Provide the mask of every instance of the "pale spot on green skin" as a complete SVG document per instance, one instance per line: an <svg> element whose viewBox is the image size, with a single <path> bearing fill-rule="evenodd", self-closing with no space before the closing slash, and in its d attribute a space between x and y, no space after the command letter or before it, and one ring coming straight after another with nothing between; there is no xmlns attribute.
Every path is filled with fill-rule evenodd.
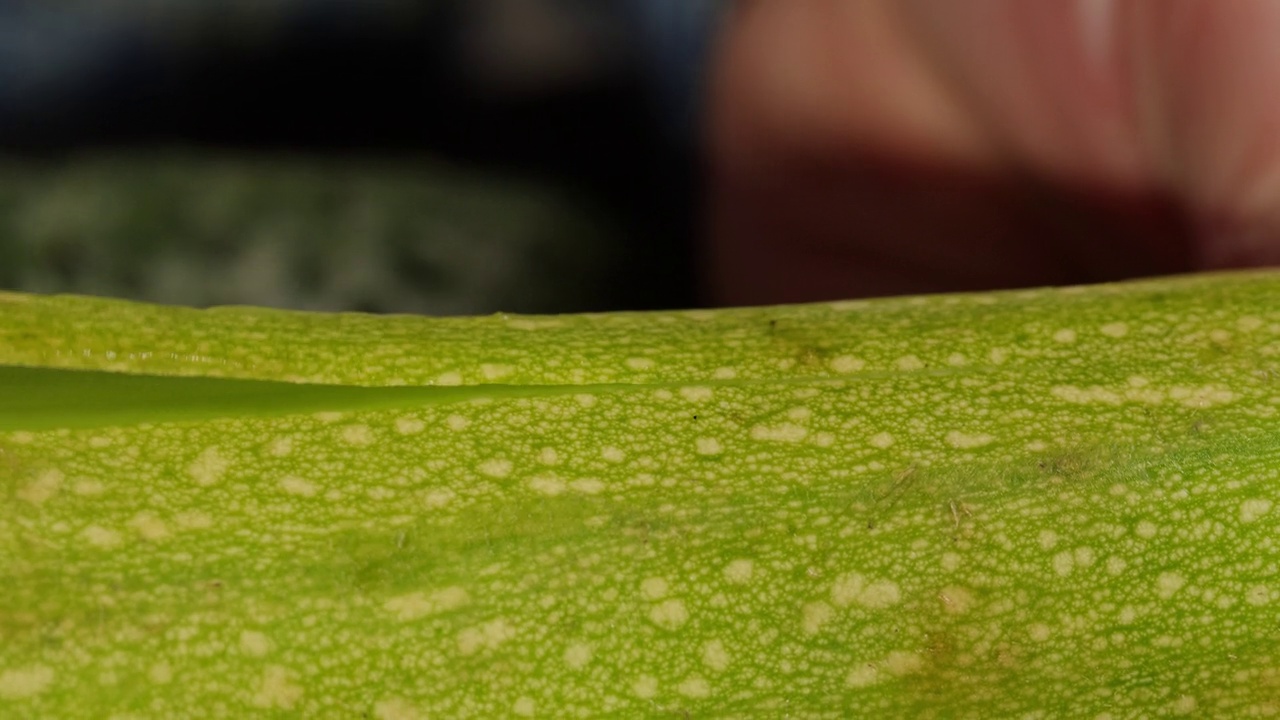
<svg viewBox="0 0 1280 720"><path fill-rule="evenodd" d="M626 458L625 452L618 448L613 446L606 446L601 449L601 457L609 462L616 463L623 462Z"/></svg>
<svg viewBox="0 0 1280 720"><path fill-rule="evenodd" d="M1195 712L1197 708L1198 704L1194 697L1189 695L1182 695L1172 703L1171 708L1172 712L1177 715L1187 715Z"/></svg>
<svg viewBox="0 0 1280 720"><path fill-rule="evenodd" d="M272 440L268 445L268 453L274 457L284 457L288 456L292 453L294 440L291 436L284 436Z"/></svg>
<svg viewBox="0 0 1280 720"><path fill-rule="evenodd" d="M573 670L580 670L586 667L592 658L593 652L590 645L582 642L577 642L568 646L565 651L563 658L566 665Z"/></svg>
<svg viewBox="0 0 1280 720"><path fill-rule="evenodd" d="M832 600L840 607L846 607L858 600L865 587L865 579L860 573L849 573L836 580L831 589Z"/></svg>
<svg viewBox="0 0 1280 720"><path fill-rule="evenodd" d="M1078 404L1093 404L1116 405L1120 404L1124 397L1121 393L1102 387L1083 388L1072 386L1057 386L1051 389L1053 396L1068 402Z"/></svg>
<svg viewBox="0 0 1280 720"><path fill-rule="evenodd" d="M1207 408L1232 402L1236 397L1231 390L1217 386L1207 385L1200 387L1174 387L1169 392L1169 397L1188 407L1195 408Z"/></svg>
<svg viewBox="0 0 1280 720"><path fill-rule="evenodd" d="M446 488L447 489L435 489L424 492L420 497L423 507L429 510L437 510L445 507L450 504L456 495L453 491Z"/></svg>
<svg viewBox="0 0 1280 720"><path fill-rule="evenodd" d="M279 484L282 490L289 494L307 498L315 496L319 492L319 488L316 484L298 476L288 475L280 479Z"/></svg>
<svg viewBox="0 0 1280 720"><path fill-rule="evenodd" d="M728 652L723 643L717 639L713 639L708 641L703 645L702 656L703 663L706 667L715 672L723 672L729 667L730 661L730 657Z"/></svg>
<svg viewBox="0 0 1280 720"><path fill-rule="evenodd" d="M902 651L891 651L884 661L884 668L894 676L902 676L919 672L924 666L923 658L914 652Z"/></svg>
<svg viewBox="0 0 1280 720"><path fill-rule="evenodd" d="M345 417L345 413L338 411L323 411L313 414L315 418L323 423L330 424L340 421Z"/></svg>
<svg viewBox="0 0 1280 720"><path fill-rule="evenodd" d="M512 713L520 717L533 717L536 712L536 705L533 699L527 696L522 696L516 700L512 707Z"/></svg>
<svg viewBox="0 0 1280 720"><path fill-rule="evenodd" d="M808 635L814 635L820 632L824 626L834 618L836 612L827 602L815 601L804 605L801 609L801 630Z"/></svg>
<svg viewBox="0 0 1280 720"><path fill-rule="evenodd" d="M470 602L470 596L464 588L456 586L429 592L418 591L389 599L384 605L384 609L391 613L401 622L416 621L428 616L457 609Z"/></svg>
<svg viewBox="0 0 1280 720"><path fill-rule="evenodd" d="M1124 573L1128 566L1126 561L1122 558L1118 556L1113 556L1108 558L1105 565L1107 572L1111 575L1116 576Z"/></svg>
<svg viewBox="0 0 1280 720"><path fill-rule="evenodd" d="M961 367L968 364L968 359L965 355L958 353L952 353L947 358L947 364L953 367Z"/></svg>
<svg viewBox="0 0 1280 720"><path fill-rule="evenodd" d="M47 691L54 681L55 673L51 668L44 666L36 666L27 668L9 669L0 672L0 699L11 700L17 700L37 696Z"/></svg>
<svg viewBox="0 0 1280 720"><path fill-rule="evenodd" d="M72 489L75 494L83 496L93 496L102 494L105 489L104 485L99 481L95 480L81 479L83 480L77 480Z"/></svg>
<svg viewBox="0 0 1280 720"><path fill-rule="evenodd" d="M13 433L9 437L10 441L18 445L23 445L30 444L34 439L34 434L27 431L18 431Z"/></svg>
<svg viewBox="0 0 1280 720"><path fill-rule="evenodd" d="M266 635L258 631L250 630L245 630L240 633L238 641L238 645L241 651L245 654L252 657L264 657L270 650L271 644Z"/></svg>
<svg viewBox="0 0 1280 720"><path fill-rule="evenodd" d="M212 516L204 512L198 511L187 511L175 515L174 519L176 524L181 528L187 530L202 530L212 527L213 523Z"/></svg>
<svg viewBox="0 0 1280 720"><path fill-rule="evenodd" d="M956 553L949 552L943 554L940 563L941 568L946 572L954 572L961 566L961 556Z"/></svg>
<svg viewBox="0 0 1280 720"><path fill-rule="evenodd" d="M173 673L171 665L168 662L160 661L151 666L148 672L148 678L154 683L162 685L170 682L173 678Z"/></svg>
<svg viewBox="0 0 1280 720"><path fill-rule="evenodd" d="M88 544L101 549L113 549L119 547L124 542L119 532L96 525L93 525L86 528L81 532L81 536Z"/></svg>
<svg viewBox="0 0 1280 720"><path fill-rule="evenodd" d="M698 699L710 697L711 691L709 683L702 677L698 675L691 675L680 683L677 687L677 692L686 697Z"/></svg>
<svg viewBox="0 0 1280 720"><path fill-rule="evenodd" d="M606 488L606 484L601 480L594 478L583 478L569 482L568 487L573 490L588 495L594 495L603 492Z"/></svg>
<svg viewBox="0 0 1280 720"><path fill-rule="evenodd" d="M197 485L204 487L210 486L220 481L230 466L230 461L222 455L220 449L214 445L203 450L188 467L188 473Z"/></svg>
<svg viewBox="0 0 1280 720"><path fill-rule="evenodd" d="M1129 326L1123 322L1113 322L1102 325L1099 329L1102 334L1108 337L1115 338L1121 338L1127 335L1129 331Z"/></svg>
<svg viewBox="0 0 1280 720"><path fill-rule="evenodd" d="M509 476L513 468L513 463L505 459L494 458L483 462L476 468L480 473L487 476L495 478L503 478Z"/></svg>
<svg viewBox="0 0 1280 720"><path fill-rule="evenodd" d="M865 300L847 300L828 303L827 307L833 311L838 313L855 312L866 309L869 303Z"/></svg>
<svg viewBox="0 0 1280 720"><path fill-rule="evenodd" d="M1079 567L1089 567L1093 565L1096 559L1095 551L1090 547L1079 547L1074 550L1073 557L1075 565Z"/></svg>
<svg viewBox="0 0 1280 720"><path fill-rule="evenodd" d="M663 599L668 595L669 589L669 584L664 578L658 577L650 577L642 581L640 588L642 596L649 600L655 601Z"/></svg>
<svg viewBox="0 0 1280 720"><path fill-rule="evenodd" d="M869 441L872 446L883 449L886 449L890 447L894 444L894 438L889 432L879 432L872 436Z"/></svg>
<svg viewBox="0 0 1280 720"><path fill-rule="evenodd" d="M545 465L556 465L559 461L559 454L554 448L548 447L544 447L539 451L538 458L538 462Z"/></svg>
<svg viewBox="0 0 1280 720"><path fill-rule="evenodd" d="M1045 529L1040 531L1038 538L1039 546L1046 551L1054 548L1058 542L1059 538L1058 533L1050 529Z"/></svg>
<svg viewBox="0 0 1280 720"><path fill-rule="evenodd" d="M895 362L896 369L906 372L917 371L925 368L925 364L916 355L908 355L898 358Z"/></svg>
<svg viewBox="0 0 1280 720"><path fill-rule="evenodd" d="M683 601L679 599L668 599L653 606L649 612L649 618L651 622L661 628L668 630L676 630L685 624L689 618L689 614Z"/></svg>
<svg viewBox="0 0 1280 720"><path fill-rule="evenodd" d="M948 445L957 449L972 449L982 447L994 442L995 438L989 434L981 433L975 433L971 434L958 431L951 431L946 434L945 439Z"/></svg>
<svg viewBox="0 0 1280 720"><path fill-rule="evenodd" d="M643 699L650 699L656 696L658 691L658 680L652 676L646 675L642 675L635 680L632 684L632 690L636 697Z"/></svg>
<svg viewBox="0 0 1280 720"><path fill-rule="evenodd" d="M1245 593L1245 599L1248 604L1255 606L1261 606L1270 602L1271 598L1271 591L1266 585L1259 585L1251 588Z"/></svg>
<svg viewBox="0 0 1280 720"><path fill-rule="evenodd" d="M784 423L774 426L756 425L750 431L751 438L760 441L793 443L802 441L809 433L808 429L793 423Z"/></svg>
<svg viewBox="0 0 1280 720"><path fill-rule="evenodd" d="M887 681L920 672L924 666L924 661L918 654L905 651L892 651L881 660L860 664L852 669L846 676L846 685L852 688L865 688Z"/></svg>
<svg viewBox="0 0 1280 720"><path fill-rule="evenodd" d="M653 369L654 365L654 361L648 358L633 357L626 360L625 363L629 369L637 371L645 371Z"/></svg>
<svg viewBox="0 0 1280 720"><path fill-rule="evenodd" d="M787 418L798 423L802 423L808 420L812 417L812 409L805 407L796 407L787 411Z"/></svg>
<svg viewBox="0 0 1280 720"><path fill-rule="evenodd" d="M1239 513L1240 521L1247 524L1256 522L1271 511L1273 504L1271 500L1263 498L1252 498L1241 503Z"/></svg>
<svg viewBox="0 0 1280 720"><path fill-rule="evenodd" d="M711 377L716 380L731 380L737 378L737 372L734 368L728 367L721 367L714 370Z"/></svg>
<svg viewBox="0 0 1280 720"><path fill-rule="evenodd" d="M534 318L510 318L506 320L507 326L515 329L528 331L554 329L563 325L563 321L556 318L545 317L541 318Z"/></svg>
<svg viewBox="0 0 1280 720"><path fill-rule="evenodd" d="M598 401L595 395L583 393L578 393L574 397L578 404L584 407L593 407Z"/></svg>
<svg viewBox="0 0 1280 720"><path fill-rule="evenodd" d="M686 401L697 403L709 401L714 397L714 393L712 389L704 386L690 386L679 389L681 395Z"/></svg>
<svg viewBox="0 0 1280 720"><path fill-rule="evenodd" d="M470 420L464 416L453 414L446 419L446 426L451 430L458 432L465 430L470 424Z"/></svg>
<svg viewBox="0 0 1280 720"><path fill-rule="evenodd" d="M1259 329L1264 326L1264 321L1260 318L1252 316L1243 316L1237 322L1237 326L1240 331L1245 332L1252 332Z"/></svg>
<svg viewBox="0 0 1280 720"><path fill-rule="evenodd" d="M951 615L961 615L969 612L974 607L976 600L972 592L966 588L959 586L946 586L937 594L943 611Z"/></svg>
<svg viewBox="0 0 1280 720"><path fill-rule="evenodd" d="M1150 539L1155 537L1158 532L1158 527L1153 523L1144 519L1138 523L1135 528L1135 534L1139 537L1145 539Z"/></svg>
<svg viewBox="0 0 1280 720"><path fill-rule="evenodd" d="M296 673L289 669L278 665L272 665L265 668L256 691L252 698L252 703L255 707L270 709L293 709L303 695L303 688L295 682Z"/></svg>
<svg viewBox="0 0 1280 720"><path fill-rule="evenodd" d="M1055 342L1066 344L1074 343L1077 338L1077 334L1075 330L1069 329L1060 329L1054 333L1053 338Z"/></svg>
<svg viewBox="0 0 1280 720"><path fill-rule="evenodd" d="M897 585L889 580L877 580L873 583L868 585L858 597L858 604L870 610L880 610L892 605L896 605L902 596Z"/></svg>
<svg viewBox="0 0 1280 720"><path fill-rule="evenodd" d="M532 478L529 482L530 488L541 494L551 496L557 496L564 492L566 488L566 483L562 480L558 478L550 476L539 476Z"/></svg>
<svg viewBox="0 0 1280 720"><path fill-rule="evenodd" d="M723 447L718 439L710 437L697 438L695 444L696 452L701 455L717 455L723 452Z"/></svg>
<svg viewBox="0 0 1280 720"><path fill-rule="evenodd" d="M33 505L41 505L55 495L62 485L65 478L62 472L56 469L50 469L44 471L33 481L17 491L17 497Z"/></svg>
<svg viewBox="0 0 1280 720"><path fill-rule="evenodd" d="M1184 586L1186 582L1185 578L1181 574L1174 572L1161 572L1156 579L1156 591L1159 598L1163 600L1168 600Z"/></svg>
<svg viewBox="0 0 1280 720"><path fill-rule="evenodd" d="M482 377L487 381L496 381L507 377L513 374L515 369L510 366L490 363L485 363L480 366Z"/></svg>
<svg viewBox="0 0 1280 720"><path fill-rule="evenodd" d="M420 433L425 428L425 424L420 418L409 416L396 418L395 425L396 431L402 435L412 435Z"/></svg>
<svg viewBox="0 0 1280 720"><path fill-rule="evenodd" d="M839 374L851 374L856 373L864 369L866 365L865 361L855 357L847 355L841 355L830 360L829 367L835 372Z"/></svg>
<svg viewBox="0 0 1280 720"><path fill-rule="evenodd" d="M1053 569L1057 575L1064 577L1068 576L1074 571L1075 565L1075 561L1074 554L1070 551L1063 551L1058 553L1053 557L1052 564Z"/></svg>
<svg viewBox="0 0 1280 720"><path fill-rule="evenodd" d="M374 714L377 720L425 720L428 716L420 711L410 702L402 698L390 698L376 702L374 709Z"/></svg>
<svg viewBox="0 0 1280 720"><path fill-rule="evenodd" d="M868 664L864 664L851 669L845 679L845 683L848 687L856 689L869 687L876 684L880 679L880 672L874 665Z"/></svg>
<svg viewBox="0 0 1280 720"><path fill-rule="evenodd" d="M481 651L492 651L516 636L516 631L504 618L498 618L478 626L465 629L458 634L456 642L459 651L464 655L472 655Z"/></svg>
<svg viewBox="0 0 1280 720"><path fill-rule="evenodd" d="M834 582L831 588L831 600L838 607L846 607L855 603L869 609L882 609L898 603L901 596L899 586L891 581L882 579L869 582L860 574L855 572L843 575Z"/></svg>
<svg viewBox="0 0 1280 720"><path fill-rule="evenodd" d="M165 522L155 515L148 512L141 512L133 517L128 523L129 527L133 528L142 539L155 542L171 537L171 532Z"/></svg>
<svg viewBox="0 0 1280 720"><path fill-rule="evenodd" d="M1028 637L1032 640L1038 643L1046 642L1050 639L1052 632L1048 625L1041 623L1034 623L1028 629Z"/></svg>
<svg viewBox="0 0 1280 720"><path fill-rule="evenodd" d="M463 384L463 378L461 374L455 371L451 371L442 374L437 377L434 384L441 386L459 386Z"/></svg>
<svg viewBox="0 0 1280 720"><path fill-rule="evenodd" d="M359 424L353 424L343 428L341 434L342 441L350 445L356 447L364 447L374 443L374 436L371 430L367 425Z"/></svg>
<svg viewBox="0 0 1280 720"><path fill-rule="evenodd" d="M739 585L748 583L752 580L754 572L754 564L752 560L748 559L736 559L727 564L723 571L723 575L728 582Z"/></svg>

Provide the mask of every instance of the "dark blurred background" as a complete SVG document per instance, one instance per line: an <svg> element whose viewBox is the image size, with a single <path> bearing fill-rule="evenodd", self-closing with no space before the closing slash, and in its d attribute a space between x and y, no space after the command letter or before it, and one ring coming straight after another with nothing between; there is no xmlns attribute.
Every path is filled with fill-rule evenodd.
<svg viewBox="0 0 1280 720"><path fill-rule="evenodd" d="M309 309L448 314L640 309L697 305L694 243L698 211L697 99L706 53L718 16L718 0L198 0L169 4L138 0L0 3L0 289L97 294L190 305L245 303Z"/></svg>

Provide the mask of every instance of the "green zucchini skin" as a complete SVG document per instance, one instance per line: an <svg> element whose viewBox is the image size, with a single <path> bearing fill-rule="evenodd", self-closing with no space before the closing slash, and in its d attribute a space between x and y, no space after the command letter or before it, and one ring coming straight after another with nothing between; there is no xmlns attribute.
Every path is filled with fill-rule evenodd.
<svg viewBox="0 0 1280 720"><path fill-rule="evenodd" d="M1280 713L1280 273L1238 273L1090 287L707 312L453 319L312 315L242 308L195 311L85 298L0 295L0 440L0 717L364 717L392 720L445 717L1266 717Z"/></svg>

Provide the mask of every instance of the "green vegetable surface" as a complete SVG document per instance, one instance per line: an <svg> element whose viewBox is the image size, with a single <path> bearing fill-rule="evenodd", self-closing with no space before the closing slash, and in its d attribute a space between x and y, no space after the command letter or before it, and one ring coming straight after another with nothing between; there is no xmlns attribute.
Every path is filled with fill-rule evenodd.
<svg viewBox="0 0 1280 720"><path fill-rule="evenodd" d="M474 717L1244 717L1280 715L1280 274L1247 272L1078 288L702 312L449 319L308 314L241 308L196 311L89 298L0 295L0 718L332 717L393 719Z"/></svg>

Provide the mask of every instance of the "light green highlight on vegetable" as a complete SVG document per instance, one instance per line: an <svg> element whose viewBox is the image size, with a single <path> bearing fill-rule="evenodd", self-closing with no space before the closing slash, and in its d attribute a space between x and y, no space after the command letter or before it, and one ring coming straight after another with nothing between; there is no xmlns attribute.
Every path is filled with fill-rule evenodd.
<svg viewBox="0 0 1280 720"><path fill-rule="evenodd" d="M1280 710L1280 274L1241 273L1079 288L706 312L452 319L315 315L237 308L197 311L85 298L0 295L0 717L304 716L381 718L666 716L949 717L1268 716Z"/></svg>

